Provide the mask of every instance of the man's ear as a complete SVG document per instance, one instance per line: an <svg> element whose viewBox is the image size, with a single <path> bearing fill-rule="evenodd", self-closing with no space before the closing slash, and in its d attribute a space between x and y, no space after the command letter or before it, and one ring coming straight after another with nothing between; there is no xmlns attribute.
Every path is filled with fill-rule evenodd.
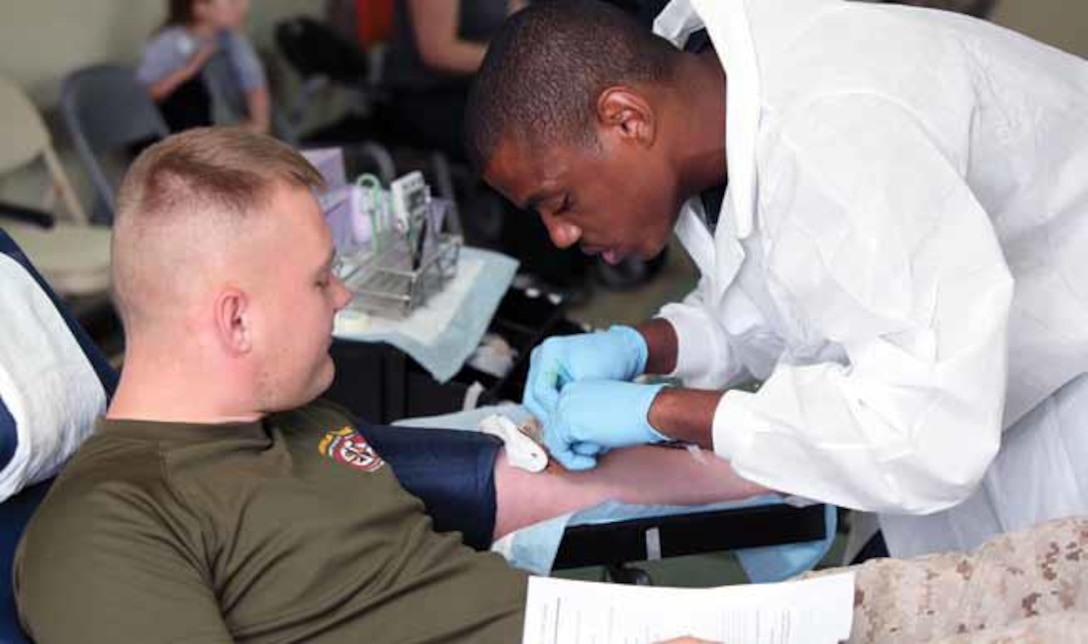
<svg viewBox="0 0 1088 644"><path fill-rule="evenodd" d="M654 143L657 133L657 121L655 111L644 95L630 87L622 86L615 86L602 91L597 102L597 116L598 126L602 131L609 132L623 140L634 142L642 146L649 147Z"/></svg>
<svg viewBox="0 0 1088 644"><path fill-rule="evenodd" d="M252 348L252 321L248 298L245 292L232 287L222 291L215 302L214 319L217 335L221 345L228 354L235 355L242 355L248 353Z"/></svg>

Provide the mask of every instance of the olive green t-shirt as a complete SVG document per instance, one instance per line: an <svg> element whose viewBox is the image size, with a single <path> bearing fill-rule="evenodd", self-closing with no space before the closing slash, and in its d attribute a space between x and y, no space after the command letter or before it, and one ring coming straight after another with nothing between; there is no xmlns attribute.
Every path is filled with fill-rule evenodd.
<svg viewBox="0 0 1088 644"><path fill-rule="evenodd" d="M66 467L30 524L15 558L15 585L21 618L28 633L40 643L199 642L512 642L520 640L527 580L496 555L477 553L462 545L456 534L436 535L420 501L402 489L390 468L336 407L321 402L246 424L202 425L106 420Z"/></svg>

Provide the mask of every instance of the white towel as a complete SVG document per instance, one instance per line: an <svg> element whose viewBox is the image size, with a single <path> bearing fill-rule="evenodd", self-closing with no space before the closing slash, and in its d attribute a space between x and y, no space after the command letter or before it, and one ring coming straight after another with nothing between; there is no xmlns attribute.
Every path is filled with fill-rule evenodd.
<svg viewBox="0 0 1088 644"><path fill-rule="evenodd" d="M0 472L0 503L25 487L53 477L93 430L96 419L105 412L106 393L89 361L58 311L30 274L17 261L0 253L0 398L13 417L16 425L18 444L12 459Z"/></svg>

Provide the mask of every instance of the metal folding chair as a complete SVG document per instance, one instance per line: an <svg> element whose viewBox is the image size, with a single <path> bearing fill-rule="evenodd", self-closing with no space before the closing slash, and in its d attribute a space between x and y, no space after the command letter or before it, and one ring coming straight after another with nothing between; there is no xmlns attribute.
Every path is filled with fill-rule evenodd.
<svg viewBox="0 0 1088 644"><path fill-rule="evenodd" d="M131 68L114 65L97 65L79 70L66 77L62 86L61 111L72 140L95 190L94 220L106 223L112 222L115 205L115 188L119 180L110 178L103 161L107 157L120 154L128 157L136 146L166 137L170 132L157 107L144 87L139 84Z"/></svg>
<svg viewBox="0 0 1088 644"><path fill-rule="evenodd" d="M88 219L53 148L50 134L37 110L22 90L9 79L0 76L0 141L0 175L22 169L36 163L43 165L49 176L49 188L40 203L33 207L0 202L0 225L30 256L55 290L66 296L86 296L104 294L109 287L109 230L88 225ZM67 216L65 221L57 221L54 217L58 197Z"/></svg>

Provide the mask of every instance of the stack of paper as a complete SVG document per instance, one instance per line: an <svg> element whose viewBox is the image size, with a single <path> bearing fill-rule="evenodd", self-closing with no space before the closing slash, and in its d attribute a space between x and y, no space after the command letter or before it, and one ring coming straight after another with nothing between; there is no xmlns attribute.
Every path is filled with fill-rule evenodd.
<svg viewBox="0 0 1088 644"><path fill-rule="evenodd" d="M854 573L844 573L804 581L701 589L655 588L537 578L530 579L523 644L649 644L686 636L732 644L829 644L849 638L853 616L854 590Z"/></svg>

